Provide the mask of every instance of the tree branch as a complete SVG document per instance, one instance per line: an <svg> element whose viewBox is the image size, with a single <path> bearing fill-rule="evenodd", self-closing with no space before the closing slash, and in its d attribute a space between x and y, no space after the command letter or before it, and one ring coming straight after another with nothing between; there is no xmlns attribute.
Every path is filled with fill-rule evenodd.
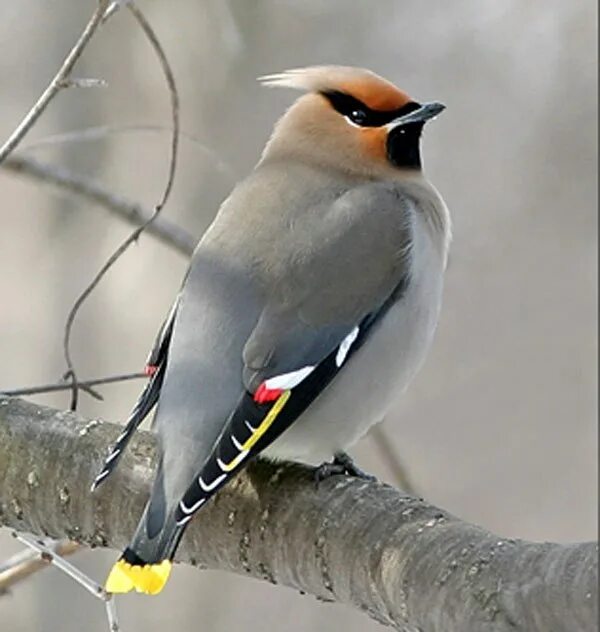
<svg viewBox="0 0 600 632"><path fill-rule="evenodd" d="M49 566L50 560L35 551L26 550L15 556L13 564L9 559L6 564L7 568L0 570L0 597L7 593L16 584L26 579L35 573ZM64 557L77 551L81 548L77 543L67 540L49 543L49 548L57 555Z"/></svg>
<svg viewBox="0 0 600 632"><path fill-rule="evenodd" d="M91 387L122 382L137 379L148 379L146 373L139 372L135 373L123 374L79 381L78 385L82 390L86 390L96 398L102 400L104 399L100 394L94 391ZM62 382L48 384L12 389L0 389L0 394L9 397L40 394L68 390L72 388L71 384Z"/></svg>
<svg viewBox="0 0 600 632"><path fill-rule="evenodd" d="M30 157L16 154L10 157L1 165L4 169L29 178L34 181L44 182L75 194L98 204L111 213L135 227L146 224L153 214L152 210L144 207L136 201L113 193L96 181L63 168L50 165ZM154 236L162 242L185 255L190 256L197 240L183 228L159 215L151 224L147 225L145 232Z"/></svg>
<svg viewBox="0 0 600 632"><path fill-rule="evenodd" d="M2 163L15 148L45 110L51 101L61 89L67 86L71 71L97 29L102 23L104 14L109 4L109 0L98 0L97 7L77 41L66 57L56 74L34 105L0 148L0 163Z"/></svg>
<svg viewBox="0 0 600 632"><path fill-rule="evenodd" d="M446 512L383 484L333 477L315 489L311 469L298 465L257 462L225 488L194 520L179 550L179 560L199 566L222 569L257 577L358 608L382 623L401 629L451 632L480 631L572 632L593 630L597 615L597 545L593 543L569 545L533 543L500 538L478 527L463 522ZM130 538L147 497L154 456L154 439L150 433L139 432L113 479L92 496L87 490L110 444L122 429L117 425L87 421L73 413L57 411L15 399L0 399L0 523L19 530L74 540L92 546L124 547Z"/></svg>

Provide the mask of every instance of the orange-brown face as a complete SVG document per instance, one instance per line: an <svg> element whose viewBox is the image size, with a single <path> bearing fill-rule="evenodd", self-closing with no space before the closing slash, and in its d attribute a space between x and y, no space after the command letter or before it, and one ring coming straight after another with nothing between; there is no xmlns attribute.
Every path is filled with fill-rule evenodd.
<svg viewBox="0 0 600 632"><path fill-rule="evenodd" d="M419 141L423 123L414 123L399 132L404 138L395 140L396 156L390 155L390 135L393 131L394 121L411 112L419 109L420 104L416 103L405 93L386 81L374 76L366 76L355 80L340 83L338 88L322 92L322 95L337 114L342 116L349 128L344 131L355 136L359 144L359 151L364 157L387 165L393 164L398 167L413 168L420 168Z"/></svg>
<svg viewBox="0 0 600 632"><path fill-rule="evenodd" d="M358 132L354 132L359 134L359 140L365 154L366 155L377 161L385 161L387 164L387 158L386 145L388 133L385 128L377 127L370 128L364 128Z"/></svg>
<svg viewBox="0 0 600 632"><path fill-rule="evenodd" d="M273 144L280 148L291 147L293 152L323 164L371 177L383 176L398 168L420 169L419 141L424 122L442 110L443 106L438 103L422 105L414 101L405 93L386 80L368 71L344 67L316 67L283 73L270 80L272 85L280 85L309 90L310 94L300 98L284 116L278 125Z"/></svg>

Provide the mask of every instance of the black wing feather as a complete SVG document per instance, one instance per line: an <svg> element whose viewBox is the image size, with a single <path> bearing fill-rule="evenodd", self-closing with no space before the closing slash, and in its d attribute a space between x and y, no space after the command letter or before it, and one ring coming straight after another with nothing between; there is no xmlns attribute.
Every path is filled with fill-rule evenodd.
<svg viewBox="0 0 600 632"><path fill-rule="evenodd" d="M178 300L176 300L167 317L162 325L153 347L147 359L147 366L153 367L157 367L165 362L168 354L168 348L170 344L173 329L178 305Z"/></svg>
<svg viewBox="0 0 600 632"><path fill-rule="evenodd" d="M137 401L131 412L122 432L117 439L112 447L110 452L103 465L102 469L93 482L91 489L93 491L109 476L116 467L130 439L138 427L158 401L164 373L164 368L161 364L150 379Z"/></svg>
<svg viewBox="0 0 600 632"><path fill-rule="evenodd" d="M112 447L110 452L103 465L102 469L95 479L91 487L92 492L114 471L129 441L138 427L158 402L166 368L169 347L173 329L177 307L177 300L161 328L146 364L152 367L153 371L148 382L139 397L127 420L123 430Z"/></svg>

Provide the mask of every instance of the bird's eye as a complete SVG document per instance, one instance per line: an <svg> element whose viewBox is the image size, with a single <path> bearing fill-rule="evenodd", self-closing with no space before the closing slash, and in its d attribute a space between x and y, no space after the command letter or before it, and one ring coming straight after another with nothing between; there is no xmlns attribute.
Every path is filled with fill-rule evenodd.
<svg viewBox="0 0 600 632"><path fill-rule="evenodd" d="M349 118L354 124L359 125L365 125L367 118L367 114L364 110L356 109L349 114Z"/></svg>

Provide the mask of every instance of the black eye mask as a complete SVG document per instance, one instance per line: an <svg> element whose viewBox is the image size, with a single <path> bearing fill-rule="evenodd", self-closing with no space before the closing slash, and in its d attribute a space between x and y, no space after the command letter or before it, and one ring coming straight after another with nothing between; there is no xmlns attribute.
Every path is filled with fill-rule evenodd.
<svg viewBox="0 0 600 632"><path fill-rule="evenodd" d="M384 111L371 109L358 99L348 94L338 91L328 91L321 93L331 104L334 109L343 116L347 117L355 124L362 127L380 127L389 123L395 119L418 109L421 107L417 102L409 102L402 107L394 110L388 110Z"/></svg>

